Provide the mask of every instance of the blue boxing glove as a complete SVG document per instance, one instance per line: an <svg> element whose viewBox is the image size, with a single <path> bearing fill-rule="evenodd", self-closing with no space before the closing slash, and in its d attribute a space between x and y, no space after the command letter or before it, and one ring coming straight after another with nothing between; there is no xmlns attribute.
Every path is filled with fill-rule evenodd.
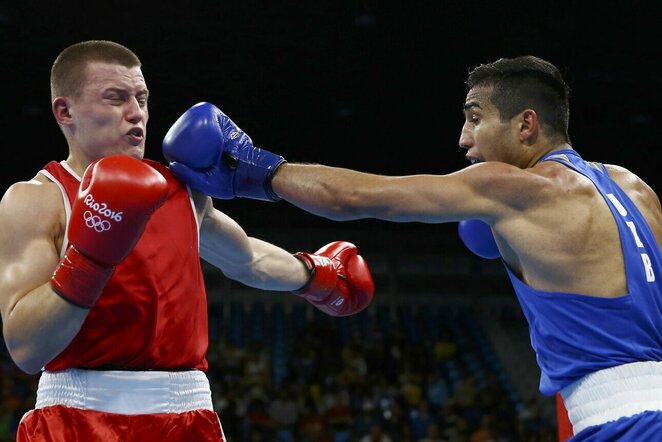
<svg viewBox="0 0 662 442"><path fill-rule="evenodd" d="M174 175L195 190L212 197L222 199L231 199L235 197L244 197L277 202L279 198L271 187L271 179L277 168L286 161L280 156L254 146L251 138L232 122L230 118L214 105L206 102L201 102L188 109L173 125L166 134L162 144L162 151Z"/></svg>
<svg viewBox="0 0 662 442"><path fill-rule="evenodd" d="M458 232L460 237L469 250L480 257L488 259L495 259L500 257L500 252L497 245L490 227L487 223L477 219L459 221Z"/></svg>

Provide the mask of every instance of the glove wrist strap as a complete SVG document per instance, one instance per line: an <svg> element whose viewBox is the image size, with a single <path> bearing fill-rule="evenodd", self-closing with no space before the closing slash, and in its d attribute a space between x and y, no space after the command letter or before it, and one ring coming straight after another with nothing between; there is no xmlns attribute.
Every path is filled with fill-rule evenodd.
<svg viewBox="0 0 662 442"><path fill-rule="evenodd" d="M114 267L101 266L80 252L72 245L68 247L64 256L56 268L51 279L51 286L58 295L67 301L77 306L88 309L94 307L101 293L114 271Z"/></svg>
<svg viewBox="0 0 662 442"><path fill-rule="evenodd" d="M236 196L275 202L281 199L273 190L271 182L273 176L277 169L286 161L283 157L259 148L255 148L250 152L250 156L244 159L240 159L237 168L235 180L235 190Z"/></svg>
<svg viewBox="0 0 662 442"><path fill-rule="evenodd" d="M331 292L336 287L337 275L332 262L329 258L323 256L310 254L303 252L298 252L293 256L302 261L310 271L310 279L303 287L292 292L295 294L313 302L322 302Z"/></svg>

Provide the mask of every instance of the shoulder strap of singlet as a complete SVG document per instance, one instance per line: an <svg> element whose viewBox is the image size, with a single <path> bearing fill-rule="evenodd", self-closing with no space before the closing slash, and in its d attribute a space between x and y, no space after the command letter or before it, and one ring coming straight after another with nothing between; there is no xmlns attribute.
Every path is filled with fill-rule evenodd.
<svg viewBox="0 0 662 442"><path fill-rule="evenodd" d="M38 173L57 185L61 193L65 212L65 228L62 246L60 250L60 257L63 257L68 245L68 229L71 212L71 205L75 194L70 194L67 190L65 182L69 182L70 185L81 181L81 177L64 161L59 162L55 161L51 161L41 170Z"/></svg>
<svg viewBox="0 0 662 442"><path fill-rule="evenodd" d="M608 175L608 172L606 168L602 163L590 162L586 161L581 158L577 152L571 149L560 150L551 152L547 154L540 159L540 162L551 160L564 164L569 167L574 169L581 173L575 166L575 162L571 161L571 158L577 158L584 164Z"/></svg>

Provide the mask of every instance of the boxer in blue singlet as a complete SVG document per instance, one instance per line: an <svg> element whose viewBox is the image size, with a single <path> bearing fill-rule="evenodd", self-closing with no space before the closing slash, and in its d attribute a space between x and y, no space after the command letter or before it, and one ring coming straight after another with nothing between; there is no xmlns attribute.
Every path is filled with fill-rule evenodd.
<svg viewBox="0 0 662 442"><path fill-rule="evenodd" d="M374 218L396 222L440 223L477 220L488 229L464 228L462 235L481 256L502 258L530 325L531 340L542 372L540 390L544 395L562 394L575 433L573 441L645 441L662 439L662 323L661 275L662 211L658 196L644 181L623 167L585 162L573 149L568 133L569 115L569 89L555 65L530 55L480 65L469 73L460 145L471 165L448 175L385 176L316 164L293 164L248 142L239 146L231 141L244 133L217 108L207 103L201 107L223 126L222 136L197 137L194 144L178 134L201 129L196 122L201 106L188 110L164 140L164 152L173 172L197 191L219 198L252 197L246 187L261 183L273 192L274 201L281 198L309 212L335 220ZM394 144L407 156L411 146L421 143L412 127L393 130ZM200 151L213 160L207 166L186 161L191 151ZM385 153L375 149L376 158Z"/></svg>
<svg viewBox="0 0 662 442"><path fill-rule="evenodd" d="M573 150L559 150L546 155L540 161L555 161L576 171L591 180L609 206L618 228L625 269L627 293L615 298L602 298L573 293L539 291L524 283L505 265L530 327L531 340L542 373L540 387L541 393L550 395L561 390L576 435L572 441L597 441L618 440L649 441L662 437L662 380L659 376L662 357L662 287L658 279L662 273L662 253L644 217L629 197L610 177L605 165L586 162Z"/></svg>

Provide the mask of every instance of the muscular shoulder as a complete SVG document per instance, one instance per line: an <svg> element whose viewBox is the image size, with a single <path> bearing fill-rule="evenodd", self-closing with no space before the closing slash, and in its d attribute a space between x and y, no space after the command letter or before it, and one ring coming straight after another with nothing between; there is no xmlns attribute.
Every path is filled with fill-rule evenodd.
<svg viewBox="0 0 662 442"><path fill-rule="evenodd" d="M0 234L7 239L11 239L16 235L52 235L55 239L64 227L65 217L63 202L59 188L54 183L39 175L29 181L19 182L9 187L0 201L0 224L2 228Z"/></svg>
<svg viewBox="0 0 662 442"><path fill-rule="evenodd" d="M53 210L63 209L62 204L62 197L59 189L57 185L41 175L39 175L28 181L18 182L9 187L3 196L1 204L6 207L7 206L15 210L24 210L33 211L44 215Z"/></svg>
<svg viewBox="0 0 662 442"><path fill-rule="evenodd" d="M634 200L642 200L647 204L654 204L658 210L662 210L659 198L651 187L638 176L626 168L621 166L604 164L611 178Z"/></svg>
<svg viewBox="0 0 662 442"><path fill-rule="evenodd" d="M621 166L609 164L604 165L607 169L610 177L623 187L637 186L644 182L632 172L626 168Z"/></svg>
<svg viewBox="0 0 662 442"><path fill-rule="evenodd" d="M470 166L463 170L467 175L475 188L479 190L482 194L513 208L522 209L541 202L553 195L554 190L562 186L563 178L561 169L537 166L533 168L522 169L505 163L497 162L486 162Z"/></svg>

